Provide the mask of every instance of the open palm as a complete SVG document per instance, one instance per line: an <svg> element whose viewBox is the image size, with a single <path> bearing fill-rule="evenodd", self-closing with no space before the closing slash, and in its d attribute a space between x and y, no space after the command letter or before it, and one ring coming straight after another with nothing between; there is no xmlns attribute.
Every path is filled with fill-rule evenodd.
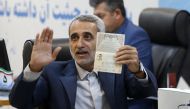
<svg viewBox="0 0 190 109"><path fill-rule="evenodd" d="M54 50L52 54L52 47L53 31L51 29L47 28L43 29L43 30L41 35L37 34L36 37L32 52L31 57L31 59L29 63L31 71L38 72L42 70L44 66L45 66L51 62L56 59L56 57L59 52L61 48L59 47Z"/></svg>

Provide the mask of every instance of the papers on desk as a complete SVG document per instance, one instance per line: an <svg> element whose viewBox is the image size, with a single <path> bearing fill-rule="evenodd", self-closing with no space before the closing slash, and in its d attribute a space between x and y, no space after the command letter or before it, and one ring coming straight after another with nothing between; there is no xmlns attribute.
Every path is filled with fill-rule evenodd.
<svg viewBox="0 0 190 109"><path fill-rule="evenodd" d="M9 93L11 92L5 91L0 91L0 106L3 106L8 105L6 106L10 105L9 100ZM8 109L7 107L6 109ZM11 109L13 109L12 107Z"/></svg>
<svg viewBox="0 0 190 109"><path fill-rule="evenodd" d="M115 61L114 57L116 52L118 48L124 45L125 37L125 35L123 34L106 33L99 32L97 34L96 48L95 59L94 67L94 71L99 71L113 73L119 74L121 73L122 65L120 64L116 64Z"/></svg>
<svg viewBox="0 0 190 109"><path fill-rule="evenodd" d="M190 107L187 105L190 104L190 90L186 90L185 88L185 90L173 88L159 88L158 91L158 109L190 109Z"/></svg>
<svg viewBox="0 0 190 109"><path fill-rule="evenodd" d="M177 87L179 89L190 89L190 87L187 82L186 82L182 76L179 78L179 81Z"/></svg>

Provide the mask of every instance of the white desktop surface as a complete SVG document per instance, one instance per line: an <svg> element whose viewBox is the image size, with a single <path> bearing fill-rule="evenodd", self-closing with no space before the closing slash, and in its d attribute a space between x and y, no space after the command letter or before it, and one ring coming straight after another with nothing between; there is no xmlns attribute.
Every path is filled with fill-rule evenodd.
<svg viewBox="0 0 190 109"><path fill-rule="evenodd" d="M158 91L158 109L178 109L178 108L178 106L182 104L186 104L190 103L190 90L185 90L173 88L159 88ZM179 108L179 109L183 109L181 108ZM190 109L190 107L188 108L189 109Z"/></svg>

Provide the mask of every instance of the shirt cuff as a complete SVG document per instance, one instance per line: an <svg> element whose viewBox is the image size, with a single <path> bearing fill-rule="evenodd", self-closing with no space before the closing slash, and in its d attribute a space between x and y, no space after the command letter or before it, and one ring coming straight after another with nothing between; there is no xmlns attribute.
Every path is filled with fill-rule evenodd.
<svg viewBox="0 0 190 109"><path fill-rule="evenodd" d="M137 78L140 83L141 81L141 83L146 85L147 83L148 85L148 75L142 63L140 61L140 65L141 69L145 74L145 78L141 79Z"/></svg>
<svg viewBox="0 0 190 109"><path fill-rule="evenodd" d="M31 82L37 80L40 76L42 72L43 71L39 72L32 72L29 67L29 65L27 65L23 72L24 74L23 79L25 80L23 81Z"/></svg>

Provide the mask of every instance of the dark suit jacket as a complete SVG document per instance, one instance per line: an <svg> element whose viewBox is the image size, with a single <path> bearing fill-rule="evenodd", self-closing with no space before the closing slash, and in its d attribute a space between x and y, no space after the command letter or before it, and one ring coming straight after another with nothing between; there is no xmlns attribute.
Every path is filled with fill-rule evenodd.
<svg viewBox="0 0 190 109"><path fill-rule="evenodd" d="M44 68L43 72L39 79L33 82L25 82L23 79L23 74L22 74L18 77L14 86L9 96L11 105L12 105L20 109L31 109L31 108L39 105L45 103L49 109L74 109L75 103L77 84L77 72L74 60L70 60L72 61L62 62L53 62ZM117 74L100 72L98 73L101 84L104 91L105 91L106 97L112 109L127 109L127 101L126 97L129 96L135 98L141 98L152 95L156 95L156 82L155 78L152 73L148 71L149 79L148 83L147 85L143 85L136 79L138 78L129 78L131 74L127 72L127 66L123 65L123 69L121 74Z"/></svg>

